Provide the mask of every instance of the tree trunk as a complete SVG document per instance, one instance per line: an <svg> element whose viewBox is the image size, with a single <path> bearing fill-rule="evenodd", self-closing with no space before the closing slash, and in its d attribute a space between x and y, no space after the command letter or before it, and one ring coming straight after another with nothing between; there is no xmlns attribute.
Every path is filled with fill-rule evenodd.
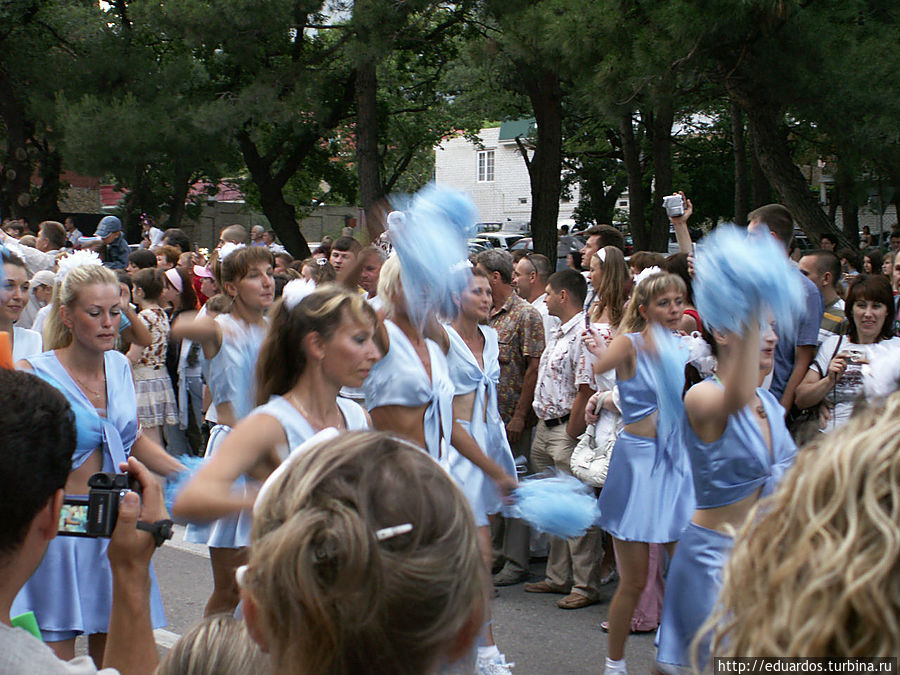
<svg viewBox="0 0 900 675"><path fill-rule="evenodd" d="M843 169L839 167L835 177L838 187L838 195L842 212L842 229L843 233L851 243L854 251L859 249L859 230L858 207L855 197L855 178L853 168Z"/></svg>
<svg viewBox="0 0 900 675"><path fill-rule="evenodd" d="M731 107L732 135L734 162L734 208L733 221L737 224L743 226L747 221L748 205L747 184L747 168L746 143L744 129L744 119L740 107L732 100Z"/></svg>
<svg viewBox="0 0 900 675"><path fill-rule="evenodd" d="M169 228L180 228L185 212L187 199L191 184L189 171L176 171L169 206L169 216L166 227Z"/></svg>
<svg viewBox="0 0 900 675"><path fill-rule="evenodd" d="M629 199L629 224L634 244L634 250L647 250L650 242L649 233L645 225L644 215L646 207L646 199L643 183L643 170L640 158L640 151L634 130L631 110L624 110L620 119L620 131L622 143L623 160L626 168Z"/></svg>
<svg viewBox="0 0 900 675"><path fill-rule="evenodd" d="M834 236L841 246L852 248L852 244L843 233L832 226L791 156L787 140L787 131L780 111L755 99L743 108L758 144L757 148L759 163L769 182L775 190L781 203L790 211L796 224L817 243L823 235Z"/></svg>
<svg viewBox="0 0 900 675"><path fill-rule="evenodd" d="M546 256L552 261L557 259L557 225L561 184L562 156L562 90L557 72L549 70L537 70L520 65L519 70L534 111L537 127L537 138L534 154L528 163L532 202L531 223L534 251Z"/></svg>
<svg viewBox="0 0 900 675"><path fill-rule="evenodd" d="M273 230L286 248L295 258L304 259L311 255L309 247L299 228L296 218L295 208L285 200L282 191L285 182L290 176L282 180L272 175L270 164L262 158L248 133L242 131L238 135L238 142L247 167L255 184L259 190L262 209Z"/></svg>
<svg viewBox="0 0 900 675"><path fill-rule="evenodd" d="M671 152L671 131L674 120L674 110L670 96L663 96L658 107L643 115L646 120L651 142L651 152L654 170L654 188L653 203L649 241L649 250L666 252L668 248L669 219L662 205L662 199L673 192L673 176Z"/></svg>
<svg viewBox="0 0 900 675"><path fill-rule="evenodd" d="M0 113L6 132L6 156L2 158L2 175L0 175L0 206L2 206L2 217L28 218L31 207L31 177L33 168L29 158L28 148L29 124L26 119L25 110L16 97L14 87L5 73L4 69L0 68ZM37 222L28 224L37 226Z"/></svg>
<svg viewBox="0 0 900 675"><path fill-rule="evenodd" d="M377 86L377 72L375 60L368 59L357 65L355 89L357 112L356 139L360 205L366 213L383 197L377 143L378 135ZM381 233L380 220L373 218L365 218L370 240L377 238Z"/></svg>
<svg viewBox="0 0 900 675"><path fill-rule="evenodd" d="M751 133L751 139L752 151L750 155L751 178L750 193L750 209L754 209L772 202L772 189L760 164L758 158L758 143L755 135ZM745 225L746 221L738 224Z"/></svg>

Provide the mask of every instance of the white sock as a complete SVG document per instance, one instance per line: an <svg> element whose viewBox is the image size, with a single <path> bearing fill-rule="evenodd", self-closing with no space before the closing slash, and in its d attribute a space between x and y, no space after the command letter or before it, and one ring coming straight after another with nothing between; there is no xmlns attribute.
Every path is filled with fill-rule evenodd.
<svg viewBox="0 0 900 675"><path fill-rule="evenodd" d="M627 671L625 659L618 660L614 660L607 657L604 673L607 675L627 675Z"/></svg>
<svg viewBox="0 0 900 675"><path fill-rule="evenodd" d="M499 660L501 655L497 646L495 645L491 645L489 646L479 646L477 649L477 655L479 659L484 659L494 661Z"/></svg>

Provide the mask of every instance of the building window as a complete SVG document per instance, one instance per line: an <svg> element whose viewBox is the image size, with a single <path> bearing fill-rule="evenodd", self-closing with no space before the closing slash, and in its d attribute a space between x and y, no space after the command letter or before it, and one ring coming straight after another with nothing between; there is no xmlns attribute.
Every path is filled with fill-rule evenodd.
<svg viewBox="0 0 900 675"><path fill-rule="evenodd" d="M528 200L527 197L520 197L519 199L519 203L522 204L527 204Z"/></svg>
<svg viewBox="0 0 900 675"><path fill-rule="evenodd" d="M494 181L494 150L487 150L477 152L477 182L487 182Z"/></svg>

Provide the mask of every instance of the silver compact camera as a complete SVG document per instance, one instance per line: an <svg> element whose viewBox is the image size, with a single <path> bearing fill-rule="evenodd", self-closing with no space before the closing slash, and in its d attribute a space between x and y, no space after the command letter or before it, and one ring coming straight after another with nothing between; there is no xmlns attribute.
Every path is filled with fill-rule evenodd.
<svg viewBox="0 0 900 675"><path fill-rule="evenodd" d="M669 218L678 217L682 216L684 213L684 199L679 193L663 197L663 204Z"/></svg>

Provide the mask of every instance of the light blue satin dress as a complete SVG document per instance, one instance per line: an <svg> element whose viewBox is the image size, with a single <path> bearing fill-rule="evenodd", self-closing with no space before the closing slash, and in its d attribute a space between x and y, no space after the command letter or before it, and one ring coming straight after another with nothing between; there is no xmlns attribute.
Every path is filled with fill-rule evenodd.
<svg viewBox="0 0 900 675"><path fill-rule="evenodd" d="M444 441L449 445L452 430L452 405L454 390L445 355L439 346L429 338L425 340L431 362L431 379L415 349L401 329L388 319L383 322L388 332L389 346L387 354L373 366L363 385L366 404L369 411L385 406L426 407L424 421L426 445L425 451L437 460L446 453L442 450Z"/></svg>
<svg viewBox="0 0 900 675"><path fill-rule="evenodd" d="M686 448L691 462L698 509L716 508L735 503L759 492L761 497L772 493L785 473L793 464L796 454L796 447L784 423L784 409L769 391L759 388L757 392L764 407L771 431L771 453L765 442L752 410L749 406L730 416L723 434L717 441L705 443L698 439L686 419L683 426ZM702 527L691 521L680 541L669 569L661 622L657 638L659 663L688 667L691 660L690 645L699 629L712 612L722 583L722 570L732 550L734 540L725 533ZM702 671L709 658L709 635L701 643L698 650L699 665Z"/></svg>
<svg viewBox="0 0 900 675"><path fill-rule="evenodd" d="M623 430L614 446L606 480L599 497L600 516L598 526L620 540L650 543L666 543L679 540L695 509L694 491L689 462L680 434L663 444L660 439L639 436ZM635 375L627 380L617 379L623 423L627 425L643 419L658 409L656 381L641 333L627 333L636 351Z"/></svg>
<svg viewBox="0 0 900 675"><path fill-rule="evenodd" d="M284 397L276 395L270 398L268 402L254 409L248 417L252 417L256 415L267 415L276 419L281 425L287 437L287 444L279 449L279 455L282 461L297 447L317 433L302 414ZM342 413L347 431L364 431L369 429L368 419L362 407L357 403L348 399L338 398L336 403Z"/></svg>
<svg viewBox="0 0 900 675"><path fill-rule="evenodd" d="M255 397L255 369L262 343L267 333L268 325L249 325L237 320L229 314L221 314L214 319L222 328L222 344L216 356L209 360L206 367L207 381L214 405L231 404L236 423L247 416L254 407ZM247 510L209 523L191 523L186 527L185 540L194 543L204 544L214 548L242 548L249 545L252 522L252 511ZM212 457L232 428L226 425L218 424L211 429L205 457ZM244 492L245 485L254 481L243 476L234 486L235 492Z"/></svg>
<svg viewBox="0 0 900 675"><path fill-rule="evenodd" d="M78 634L108 633L112 596L112 573L106 553L110 539L66 536L57 536L50 543L41 564L16 597L11 608L11 616L33 610L45 641L54 642L73 638ZM47 381L65 395L75 415L77 438L72 464L73 471L82 465L99 447L102 451L102 471L120 473L119 464L125 461L135 440L138 429L136 398L130 364L125 356L115 351L107 351L104 356L107 403L106 417L102 417L62 365L53 350L27 358L35 374ZM166 625L165 613L155 574L151 565L151 617L154 629Z"/></svg>
<svg viewBox="0 0 900 675"><path fill-rule="evenodd" d="M478 444L482 451L512 477L516 475L515 463L506 435L505 428L497 407L497 386L500 374L498 337L496 330L487 326L478 326L485 340L483 352L484 371L470 349L452 326L446 325L446 329L450 343L447 361L456 396L475 393L472 420L456 419ZM446 467L468 498L478 527L488 525L488 514L498 513L502 506L502 498L493 481L480 469L451 446L446 457Z"/></svg>

